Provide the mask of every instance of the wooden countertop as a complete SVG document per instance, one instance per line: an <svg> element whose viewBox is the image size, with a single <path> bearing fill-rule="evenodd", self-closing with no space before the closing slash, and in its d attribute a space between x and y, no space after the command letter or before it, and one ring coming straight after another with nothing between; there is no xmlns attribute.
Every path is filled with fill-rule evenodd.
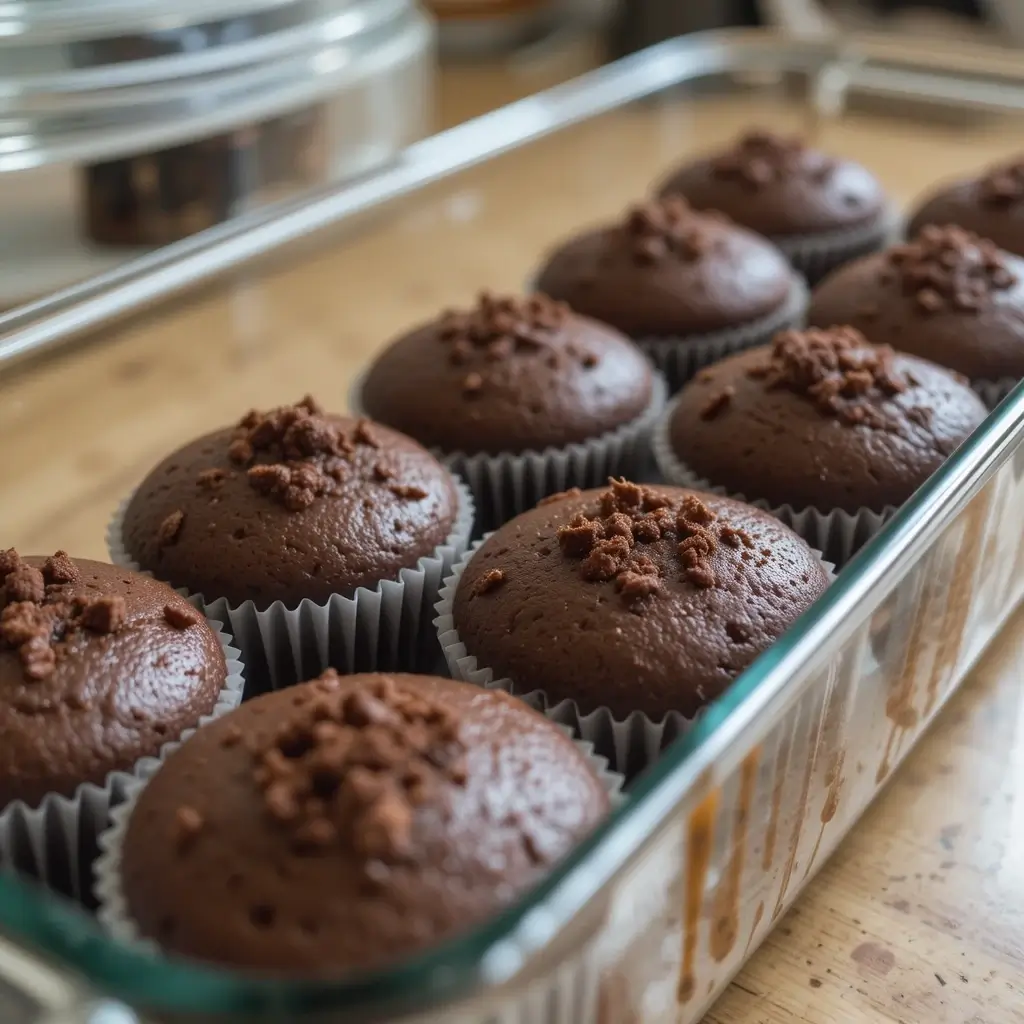
<svg viewBox="0 0 1024 1024"><path fill-rule="evenodd" d="M0 545L38 553L62 547L82 556L104 557L103 530L112 510L150 465L177 443L226 421L252 405L272 405L310 391L340 408L357 367L393 333L482 287L519 288L544 244L638 197L668 161L726 139L751 121L798 129L802 115L783 99L705 98L663 109L640 108L579 128L435 189L376 220L372 230L240 270L229 280L106 333L95 345L0 381ZM920 1022L991 1024L1024 1019L1024 803L1016 784L1024 775L1024 619L1018 615L869 814L707 1017L710 1024ZM825 143L868 162L902 200L939 176L961 172L1021 146L1022 125L1005 121L931 122L910 128L901 118L861 114L826 130ZM586 46L564 51L539 52L502 67L446 72L441 92L450 121L574 73L591 59Z"/></svg>

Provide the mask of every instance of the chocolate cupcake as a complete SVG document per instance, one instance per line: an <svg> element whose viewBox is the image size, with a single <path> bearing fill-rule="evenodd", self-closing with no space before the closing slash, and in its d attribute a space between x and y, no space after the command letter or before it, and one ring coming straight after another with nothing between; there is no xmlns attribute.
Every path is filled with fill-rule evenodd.
<svg viewBox="0 0 1024 1024"><path fill-rule="evenodd" d="M989 240L1007 252L1024 256L1024 157L1017 157L990 168L979 176L943 185L920 201L910 218L907 229L907 237L912 240L927 226L956 225Z"/></svg>
<svg viewBox="0 0 1024 1024"><path fill-rule="evenodd" d="M624 772L640 769L708 703L713 700L827 588L830 573L809 546L770 514L729 499L673 487L646 487L614 480L607 489L558 495L504 525L458 565L443 589L435 623L453 677L522 694L546 707L555 720L573 724L584 737L614 749L614 766Z"/></svg>
<svg viewBox="0 0 1024 1024"><path fill-rule="evenodd" d="M896 221L878 179L860 164L815 150L798 138L785 138L763 130L744 134L730 149L693 162L672 173L659 188L660 196L682 195L695 210L719 210L737 223L772 240L812 284L840 264L884 247L893 237Z"/></svg>
<svg viewBox="0 0 1024 1024"><path fill-rule="evenodd" d="M572 313L566 305L539 294L525 299L496 298L484 293L471 311L449 312L397 339L377 358L353 393L353 404L368 415L428 445L471 485L477 506L479 528L492 528L554 491L600 483L610 474L642 471L648 456L649 431L664 406L666 387L638 349L615 329Z"/></svg>
<svg viewBox="0 0 1024 1024"><path fill-rule="evenodd" d="M513 698L444 679L410 676L340 676L333 671L289 691L257 698L187 742L115 818L97 871L102 920L122 940L147 939L169 953L215 964L300 977L378 968L437 944L493 916L541 878L607 815L610 791L622 781L603 771L553 724Z"/></svg>
<svg viewBox="0 0 1024 1024"><path fill-rule="evenodd" d="M663 474L675 483L712 488L770 509L834 562L843 563L931 475L987 415L983 402L956 374L925 360L869 343L857 330L845 328L782 332L771 346L742 353L707 369L682 392L665 415L655 437L655 453Z"/></svg>
<svg viewBox="0 0 1024 1024"><path fill-rule="evenodd" d="M813 325L849 324L857 328L873 343L886 344L940 364L965 375L990 406L996 404L1024 375L1024 260L998 249L996 245L960 227L926 227L913 241L848 265L823 281L813 294L808 318Z"/></svg>
<svg viewBox="0 0 1024 1024"><path fill-rule="evenodd" d="M225 635L182 597L160 582L107 564L72 558L62 551L50 557L21 557L12 549L0 553L0 864L31 873L56 888L79 895L83 863L111 804L130 774L199 724L238 705L243 687L241 667Z"/></svg>
<svg viewBox="0 0 1024 1024"><path fill-rule="evenodd" d="M287 685L332 665L352 671L364 667L413 667L425 654L423 625L444 573L463 550L472 528L472 499L450 472L416 442L383 426L325 413L308 397L296 405L247 414L238 425L199 438L168 457L148 475L116 517L108 537L113 561L146 571L200 598L209 614L230 626L261 685Z"/></svg>
<svg viewBox="0 0 1024 1024"><path fill-rule="evenodd" d="M668 379L670 390L677 390L697 369L733 351L762 343L779 329L801 323L807 296L802 282L773 244L717 215L696 212L677 196L633 208L621 223L592 230L574 238L550 254L536 280L536 290L568 303L576 312L604 322L633 338Z"/></svg>

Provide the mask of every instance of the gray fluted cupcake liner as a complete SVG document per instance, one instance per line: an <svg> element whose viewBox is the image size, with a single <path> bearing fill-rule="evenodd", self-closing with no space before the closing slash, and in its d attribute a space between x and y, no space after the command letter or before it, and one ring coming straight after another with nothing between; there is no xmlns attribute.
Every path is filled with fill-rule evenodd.
<svg viewBox="0 0 1024 1024"><path fill-rule="evenodd" d="M794 277L791 293L781 307L766 316L739 326L705 334L682 337L667 337L657 336L634 338L635 342L667 380L670 394L674 394L705 367L743 350L767 344L779 331L800 327L804 324L809 298L807 287L801 279Z"/></svg>
<svg viewBox="0 0 1024 1024"><path fill-rule="evenodd" d="M862 508L853 513L841 509L825 510L795 507L788 504L777 506L763 499L753 498L717 485L695 472L676 455L670 442L669 429L677 399L667 407L652 436L652 446L658 471L666 482L673 485L691 488L742 501L769 512L788 526L835 565L842 567L896 512L896 506L888 506L881 510Z"/></svg>
<svg viewBox="0 0 1024 1024"><path fill-rule="evenodd" d="M650 435L665 406L667 395L666 380L658 373L654 373L651 401L640 416L613 431L583 442L536 451L497 454L453 452L432 449L432 453L467 483L477 504L477 533L496 527L523 511L532 508L545 497L575 487L583 489L604 485L611 476L640 477L648 471L650 459ZM362 415L361 378L353 386L349 401L353 415Z"/></svg>
<svg viewBox="0 0 1024 1024"><path fill-rule="evenodd" d="M614 770L628 777L648 767L669 744L692 728L702 712L692 718L670 711L659 721L637 710L624 718L616 718L609 708L603 707L584 713L574 700L550 701L542 691L525 687L508 678L496 678L492 668L480 666L476 657L469 654L455 626L453 611L455 596L464 571L491 533L474 544L454 567L441 588L434 621L442 651L452 678L490 689L498 689L513 694L559 724L570 727L576 736L592 744L595 750L606 756ZM834 566L815 551L830 578L834 578Z"/></svg>
<svg viewBox="0 0 1024 1024"><path fill-rule="evenodd" d="M903 218L895 208L890 207L878 219L867 225L849 229L797 236L775 237L769 238L783 253L797 271L804 276L812 287L842 265L894 245L903 237Z"/></svg>
<svg viewBox="0 0 1024 1024"><path fill-rule="evenodd" d="M110 813L108 826L99 837L100 852L94 864L95 878L94 893L98 902L97 915L101 923L113 938L154 954L159 954L159 947L154 941L140 936L137 928L129 912L120 877L123 845L130 819L137 802L147 783L161 766L154 762L144 774L128 783L123 802ZM608 794L613 809L628 799L623 792L624 776L611 769L607 758L596 752L593 744L585 740L574 739L574 744L584 757ZM561 726L566 735L570 733L569 726Z"/></svg>
<svg viewBox="0 0 1024 1024"><path fill-rule="evenodd" d="M78 899L86 898L90 889L91 867L99 836L107 827L111 808L124 800L133 782L149 776L166 757L194 732L194 728L165 744L155 756L143 758L129 771L112 771L102 785L83 782L71 796L50 793L37 807L16 800L0 810L0 868L20 872L40 880L50 888ZM230 636L217 620L207 619L224 652L228 675L211 712L198 720L197 726L201 726L236 708L242 699L245 681L242 662Z"/></svg>
<svg viewBox="0 0 1024 1024"><path fill-rule="evenodd" d="M234 607L225 599L200 594L188 596L198 602L207 616L229 624L247 667L252 665L259 669L261 688L279 689L316 676L329 667L345 672L388 670L416 671L430 668L434 655L427 625L440 584L454 562L460 558L471 538L475 512L474 500L464 483L455 477L459 506L454 526L445 543L411 567L400 570L396 579L382 580L373 587L359 587L352 596L333 595L323 604L306 599L291 609L279 600L262 611L250 600ZM123 545L123 521L131 495L119 507L107 531L108 550L114 563L136 571L144 571Z"/></svg>

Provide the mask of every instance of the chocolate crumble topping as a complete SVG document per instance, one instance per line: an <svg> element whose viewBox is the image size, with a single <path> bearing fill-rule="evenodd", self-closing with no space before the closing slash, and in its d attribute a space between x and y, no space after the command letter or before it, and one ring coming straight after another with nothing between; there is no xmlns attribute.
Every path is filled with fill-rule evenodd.
<svg viewBox="0 0 1024 1024"><path fill-rule="evenodd" d="M362 418L349 430L326 414L311 396L307 396L294 405L278 407L267 412L252 410L238 422L228 450L229 458L246 476L253 489L280 504L289 511L302 511L320 498L337 493L349 481L352 455L360 445L378 450L381 445L369 422ZM200 473L196 484L207 489L216 489L226 477L224 470L212 469ZM394 478L394 470L378 462L373 469L374 480L382 483ZM415 491L420 498L428 496L420 488L408 487L403 497L411 497Z"/></svg>
<svg viewBox="0 0 1024 1024"><path fill-rule="evenodd" d="M1024 196L1024 160L1017 159L1009 163L1000 165L991 169L979 181L979 198L983 204L996 207L1009 207L1020 201Z"/></svg>
<svg viewBox="0 0 1024 1024"><path fill-rule="evenodd" d="M550 366L557 368L559 353L574 359L589 370L598 364L599 358L592 353L576 351L572 345L561 346L559 342L572 314L568 306L541 294L520 298L494 295L483 291L478 297L476 306L466 311L449 310L440 317L437 337L447 347L448 361L458 367L473 362L476 367L462 378L461 388L464 398L473 399L486 392L490 375L502 364L515 356L532 355L543 357Z"/></svg>
<svg viewBox="0 0 1024 1024"><path fill-rule="evenodd" d="M179 509L172 512L165 518L158 529L157 541L160 548L174 544L179 535L185 519L184 512Z"/></svg>
<svg viewBox="0 0 1024 1024"><path fill-rule="evenodd" d="M631 244L634 261L643 264L652 264L671 259L692 263L699 259L708 251L711 241L706 227L709 217L721 218L720 214L704 212L696 213L681 196L672 195L633 207L628 214L624 229Z"/></svg>
<svg viewBox="0 0 1024 1024"><path fill-rule="evenodd" d="M890 250L889 263L896 269L904 294L913 297L919 309L926 315L951 310L959 312L977 312L990 305L993 296L1014 286L1018 280L1008 267L1005 255L994 243L956 226L928 226L911 242Z"/></svg>
<svg viewBox="0 0 1024 1024"><path fill-rule="evenodd" d="M751 547L753 542L744 531L718 524L716 514L694 495L687 495L677 504L658 490L614 478L599 499L599 514L593 517L578 512L558 533L559 546L567 557L580 560L580 574L584 580L598 582L613 581L624 602L631 607L662 589L662 572L657 563L641 549L670 535L676 539L682 578L698 587L709 588L717 585L712 560L721 542L733 548L743 545Z"/></svg>
<svg viewBox="0 0 1024 1024"><path fill-rule="evenodd" d="M886 346L872 346L856 328L833 327L828 329L789 330L781 332L776 336L764 362L750 369L749 376L763 380L768 389L785 389L810 400L822 415L835 417L847 425L863 425L879 429L889 429L892 425L884 413L876 407L879 402L905 392L910 384L894 367L892 349Z"/></svg>
<svg viewBox="0 0 1024 1024"><path fill-rule="evenodd" d="M17 650L26 680L39 681L51 676L64 649L64 642L70 633L82 630L101 635L114 634L123 627L126 615L125 601L121 596L92 596L74 592L73 583L81 580L81 574L66 552L59 551L46 562L42 571L25 564L14 549L7 549L0 558L2 589L0 597L0 648Z"/></svg>
<svg viewBox="0 0 1024 1024"><path fill-rule="evenodd" d="M735 394L735 387L730 384L711 396L701 412L701 418L705 420L711 420L718 416L730 403Z"/></svg>
<svg viewBox="0 0 1024 1024"><path fill-rule="evenodd" d="M785 137L765 131L756 131L745 134L732 149L716 158L712 164L712 173L720 179L740 182L754 190L759 190L772 183L802 174L807 166L803 158L807 148L801 139L794 137ZM819 177L831 171L831 163L815 169Z"/></svg>
<svg viewBox="0 0 1024 1024"><path fill-rule="evenodd" d="M497 589L506 582L506 574L500 569L495 568L488 571L478 580L476 590L476 595L481 595L489 593Z"/></svg>
<svg viewBox="0 0 1024 1024"><path fill-rule="evenodd" d="M164 619L175 629L184 630L201 622L203 617L196 609L186 603L181 604L169 603L164 607Z"/></svg>
<svg viewBox="0 0 1024 1024"><path fill-rule="evenodd" d="M404 691L386 676L361 691L343 690L337 672L330 670L306 688L310 694L297 710L297 718L281 728L269 743L254 752L254 780L262 792L266 812L289 833L297 852L312 853L341 843L368 861L392 862L413 856L412 833L416 809L442 787L465 785L464 746L460 739L461 718L450 707L430 698Z"/></svg>

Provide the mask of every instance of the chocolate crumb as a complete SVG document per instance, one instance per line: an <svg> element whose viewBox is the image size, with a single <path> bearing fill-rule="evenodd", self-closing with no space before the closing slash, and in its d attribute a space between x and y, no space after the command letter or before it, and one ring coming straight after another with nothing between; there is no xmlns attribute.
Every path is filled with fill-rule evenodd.
<svg viewBox="0 0 1024 1024"><path fill-rule="evenodd" d="M190 846L203 829L205 822L203 816L194 808L187 805L181 805L175 815L175 833L174 838L177 848L181 851Z"/></svg>
<svg viewBox="0 0 1024 1024"><path fill-rule="evenodd" d="M700 414L702 419L707 420L712 420L727 408L735 394L735 386L728 385L710 397Z"/></svg>
<svg viewBox="0 0 1024 1024"><path fill-rule="evenodd" d="M770 184L803 175L812 168L805 159L806 147L801 139L794 137L787 138L777 134L762 130L749 132L740 138L733 148L717 157L712 161L712 174L719 179L737 181L747 186L753 191L759 191ZM832 173L834 165L828 161L824 166L816 168L817 180Z"/></svg>
<svg viewBox="0 0 1024 1024"><path fill-rule="evenodd" d="M634 206L628 213L623 229L631 245L634 261L641 264L652 264L672 259L684 262L693 262L701 258L708 250L711 244L706 215L692 210L682 196L672 195Z"/></svg>
<svg viewBox="0 0 1024 1024"><path fill-rule="evenodd" d="M157 543L160 548L172 545L178 537L182 528L185 518L184 511L176 510L166 516L158 528Z"/></svg>
<svg viewBox="0 0 1024 1024"><path fill-rule="evenodd" d="M84 628L101 635L113 634L123 627L126 617L126 603L124 597L117 595L109 595L95 598L88 601L83 605L81 613L81 622Z"/></svg>
<svg viewBox="0 0 1024 1024"><path fill-rule="evenodd" d="M223 469L217 468L210 468L200 472L197 477L197 485L201 488L209 490L213 490L219 488L223 483L227 475Z"/></svg>
<svg viewBox="0 0 1024 1024"><path fill-rule="evenodd" d="M22 564L6 575L5 584L5 590L8 601L13 602L29 602L40 603L44 600L46 586L42 572L26 564Z"/></svg>
<svg viewBox="0 0 1024 1024"><path fill-rule="evenodd" d="M14 547L0 552L0 581L10 573L16 570L21 563L20 557Z"/></svg>
<svg viewBox="0 0 1024 1024"><path fill-rule="evenodd" d="M577 486L564 491L552 494L543 498L537 503L537 507L540 507L570 498L579 497L582 492Z"/></svg>
<svg viewBox="0 0 1024 1024"><path fill-rule="evenodd" d="M58 550L55 554L46 559L43 568L43 576L48 584L57 585L77 584L81 582L81 573L68 554L62 550Z"/></svg>
<svg viewBox="0 0 1024 1024"><path fill-rule="evenodd" d="M391 484L387 489L398 498L408 500L423 500L429 496L429 492L422 487L411 485Z"/></svg>
<svg viewBox="0 0 1024 1024"><path fill-rule="evenodd" d="M995 295L1016 285L1018 278L1010 271L1005 255L994 243L960 227L932 225L924 228L913 241L889 250L888 262L897 274L904 294L912 297L923 314L932 315L948 310L969 313L978 312L991 305Z"/></svg>
<svg viewBox="0 0 1024 1024"><path fill-rule="evenodd" d="M174 628L180 630L185 630L201 622L203 618L199 611L189 604L185 603L169 602L164 608L163 612L166 622Z"/></svg>
<svg viewBox="0 0 1024 1024"><path fill-rule="evenodd" d="M475 592L477 596L483 595L491 592L497 589L506 582L506 575L503 570L495 568L490 570L481 577L477 583Z"/></svg>
<svg viewBox="0 0 1024 1024"><path fill-rule="evenodd" d="M432 787L465 785L464 746L459 737L462 720L454 710L440 702L403 689L387 676L360 690L342 691L336 673L332 670L307 687L314 695L298 707L294 717L254 751L253 779L262 791L267 813L277 826L287 831L297 852L313 855L337 843L344 843L365 861L386 864L416 856L412 841L415 809Z"/></svg>
<svg viewBox="0 0 1024 1024"><path fill-rule="evenodd" d="M886 346L872 346L860 332L850 327L833 327L828 329L787 330L777 334L764 361L750 368L748 377L762 381L767 389L785 389L808 399L822 415L836 418L848 426L865 426L875 429L888 429L892 422L876 405L906 391L910 383L895 368L893 350Z"/></svg>
<svg viewBox="0 0 1024 1024"><path fill-rule="evenodd" d="M463 392L469 395L474 395L482 391L484 381L480 373L473 372L466 375L462 383L462 388Z"/></svg>
<svg viewBox="0 0 1024 1024"><path fill-rule="evenodd" d="M354 433L354 439L357 443L377 449L381 448L381 443L372 429L370 421L365 418L361 418L356 425Z"/></svg>

